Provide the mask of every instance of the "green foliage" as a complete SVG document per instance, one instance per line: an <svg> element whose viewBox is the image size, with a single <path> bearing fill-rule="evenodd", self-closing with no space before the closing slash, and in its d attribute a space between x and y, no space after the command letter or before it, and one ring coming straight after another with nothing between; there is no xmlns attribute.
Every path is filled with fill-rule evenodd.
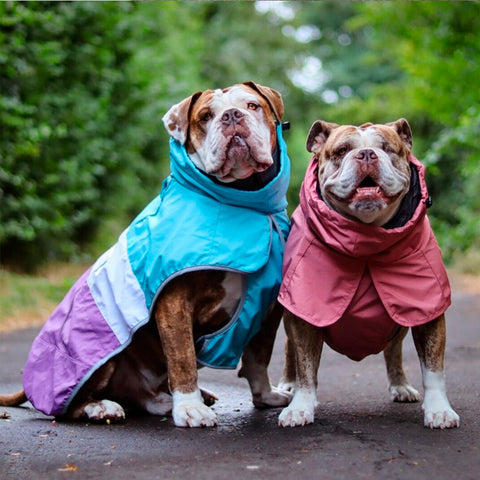
<svg viewBox="0 0 480 480"><path fill-rule="evenodd" d="M116 101L128 94L128 78L121 72L126 56L122 40L128 33L118 14L127 7L86 2L70 3L36 3L26 4L9 2L0 6L0 39L3 53L0 58L1 106L0 128L2 132L0 143L1 166L0 170L1 200L0 241L3 262L22 264L27 267L51 255L75 253L76 242L91 238L99 219L107 212L108 197L117 180L116 173L126 168L121 153L120 128L128 111Z"/></svg>
<svg viewBox="0 0 480 480"><path fill-rule="evenodd" d="M386 122L405 116L414 131L414 153L428 164L428 182L435 201L430 214L446 256L479 243L478 165L480 46L480 7L477 2L278 2L265 11L266 2L175 2L0 2L0 262L31 269L48 258L74 258L92 250L88 243L95 239L94 253L108 245L125 225L157 192L168 171L168 139L161 120L167 108L198 89L222 87L250 79L281 91L292 130L285 134L293 164L289 201L292 210L298 202L298 191L310 156L305 149L305 139L311 123L318 118L340 123Z"/></svg>
<svg viewBox="0 0 480 480"><path fill-rule="evenodd" d="M382 2L378 6L369 1L359 6L359 14L348 21L350 28L372 29L369 47L369 55L380 60L387 50L395 69L401 72L398 80L380 87L372 86L370 99L382 98L384 110L400 113L402 108L412 125L414 133L414 152L427 164L429 188L434 200L431 217L446 259L451 259L455 252L467 250L477 244L480 233L478 189L480 185L480 171L478 167L480 148L478 141L480 133L480 91L477 86L480 75L480 7L477 2L405 2L400 9L394 2Z"/></svg>
<svg viewBox="0 0 480 480"><path fill-rule="evenodd" d="M479 158L480 94L478 83L480 75L480 6L477 2L369 2L312 2L303 3L300 13L304 22L313 22L323 35L310 45L312 54L319 56L330 75L322 90L331 89L338 93L339 101L319 108L316 117L339 123L387 122L402 117L407 118L413 130L415 155L427 165L427 182L434 201L429 214L446 259L452 259L455 253L479 247L480 229L480 201L478 195L480 184ZM350 85L352 94L349 98L342 98L340 91L342 84Z"/></svg>
<svg viewBox="0 0 480 480"><path fill-rule="evenodd" d="M278 88L286 91L291 85L285 72L292 64L294 45L281 49L285 41L277 24L262 32L265 18L256 12L254 2L30 2L7 2L0 5L0 127L2 134L0 141L0 236L1 262L25 268L33 268L46 259L78 256L92 238L97 238L99 226L102 239L111 238L155 195L168 171L168 143L161 119L169 106L201 88L224 87L231 83L252 79L269 84L277 77ZM264 42L247 41L254 34L266 37Z"/></svg>
<svg viewBox="0 0 480 480"><path fill-rule="evenodd" d="M431 192L436 199L433 211L433 223L442 240L442 247L447 258L452 258L456 253L480 248L480 198L478 194L480 190L480 171L479 167L480 147L478 140L480 136L480 111L471 108L468 113L462 116L456 128L444 129L434 143L425 158L431 177Z"/></svg>

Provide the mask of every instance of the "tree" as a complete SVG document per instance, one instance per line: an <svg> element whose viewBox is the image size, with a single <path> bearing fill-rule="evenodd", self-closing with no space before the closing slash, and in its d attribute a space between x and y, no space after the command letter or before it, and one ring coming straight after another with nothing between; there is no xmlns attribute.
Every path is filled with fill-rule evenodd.
<svg viewBox="0 0 480 480"><path fill-rule="evenodd" d="M0 5L0 40L2 47L0 62L0 103L1 107L0 128L3 132L0 142L0 203L0 243L3 262L32 267L45 258L58 253L71 254L76 250L76 242L91 237L99 221L106 211L106 199L116 184L116 173L124 167L118 146L120 126L125 119L125 107L116 101L128 94L128 80L122 71L127 55L121 41L128 32L119 15L128 7L86 2L72 3L36 3L28 4L8 2Z"/></svg>
<svg viewBox="0 0 480 480"><path fill-rule="evenodd" d="M41 2L35 3L7 2L0 5L0 96L2 136L0 140L0 236L1 262L32 269L46 259L79 256L86 242L97 236L100 227L110 217L115 217L123 227L159 190L162 180L168 173L168 139L160 119L169 107L194 91L205 88L220 87L250 79L276 87L286 93L290 85L286 72L293 63L293 47L281 33L279 24L265 30L265 17L256 11L254 2L120 2Z"/></svg>
<svg viewBox="0 0 480 480"><path fill-rule="evenodd" d="M401 8L390 2L375 4L368 2L359 5L359 14L347 23L353 29L373 29L369 46L371 54L380 59L387 50L397 69L403 72L397 80L381 87L373 86L370 95L375 100L378 92L385 101L383 105L386 109L399 112L402 104L407 117L411 116L417 155L424 159L428 167L430 192L434 199L431 216L447 259L456 252L479 246L480 232L478 190L480 179L478 164L480 153L478 138L480 134L480 91L477 86L480 75L480 5L476 2L428 2L405 2Z"/></svg>

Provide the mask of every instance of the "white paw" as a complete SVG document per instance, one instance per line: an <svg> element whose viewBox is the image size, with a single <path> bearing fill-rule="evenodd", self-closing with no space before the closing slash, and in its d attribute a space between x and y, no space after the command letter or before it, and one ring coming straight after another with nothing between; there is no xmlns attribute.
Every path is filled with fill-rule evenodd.
<svg viewBox="0 0 480 480"><path fill-rule="evenodd" d="M169 393L162 392L153 398L148 400L144 403L143 408L149 413L153 415L163 416L171 414L173 405L172 397Z"/></svg>
<svg viewBox="0 0 480 480"><path fill-rule="evenodd" d="M459 427L460 423L460 419L458 415L452 408L448 400L446 393L443 372L434 372L424 369L424 385L425 389L424 396L424 401L422 407L424 410L424 425L428 428L439 428L441 429Z"/></svg>
<svg viewBox="0 0 480 480"><path fill-rule="evenodd" d="M100 401L88 404L84 407L84 411L88 418L93 421L98 421L107 420L115 422L123 421L125 418L125 413L122 407L118 403L105 399Z"/></svg>
<svg viewBox="0 0 480 480"><path fill-rule="evenodd" d="M390 385L389 390L391 395L392 401L397 402L416 402L420 400L420 395L418 391L409 384L402 384L400 385Z"/></svg>
<svg viewBox="0 0 480 480"><path fill-rule="evenodd" d="M307 409L301 410L293 409L290 407L285 407L282 411L279 417L279 426L285 427L289 427L304 426L314 422L314 409Z"/></svg>
<svg viewBox="0 0 480 480"><path fill-rule="evenodd" d="M173 410L172 414L175 425L179 427L212 427L218 424L217 415L209 407L204 404L200 391L198 390L194 392L186 394L178 392L173 392Z"/></svg>
<svg viewBox="0 0 480 480"><path fill-rule="evenodd" d="M218 399L217 395L214 393L202 388L200 390L204 405L210 406L214 405Z"/></svg>
<svg viewBox="0 0 480 480"><path fill-rule="evenodd" d="M280 390L286 392L291 392L289 393L293 394L295 385L295 382L293 381L286 381L282 378L279 382L277 387L279 391Z"/></svg>
<svg viewBox="0 0 480 480"><path fill-rule="evenodd" d="M279 417L279 426L286 427L290 427L303 426L314 422L314 416L317 403L315 391L303 390L297 390L289 406L283 409Z"/></svg>
<svg viewBox="0 0 480 480"><path fill-rule="evenodd" d="M292 399L293 395L291 391L279 389L278 387L272 386L270 390L259 395L253 396L253 401L254 405L258 408L277 407L283 407L288 405Z"/></svg>
<svg viewBox="0 0 480 480"><path fill-rule="evenodd" d="M433 411L425 411L424 419L424 423L425 427L432 429L437 428L441 429L459 427L460 425L460 416L451 408L444 411L431 412Z"/></svg>
<svg viewBox="0 0 480 480"><path fill-rule="evenodd" d="M452 408L443 392L425 392L425 399L422 407L424 410L424 426L431 429L438 428L442 429L449 428L459 427L460 423L460 417Z"/></svg>

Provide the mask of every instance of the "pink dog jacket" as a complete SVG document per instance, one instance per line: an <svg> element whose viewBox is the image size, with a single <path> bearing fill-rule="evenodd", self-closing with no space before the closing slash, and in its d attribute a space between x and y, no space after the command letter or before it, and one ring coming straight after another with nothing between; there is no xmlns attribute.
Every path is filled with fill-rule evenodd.
<svg viewBox="0 0 480 480"><path fill-rule="evenodd" d="M387 229L347 219L327 206L318 193L318 160L314 157L309 166L300 192L300 203L292 217L292 226L285 251L283 267L283 280L278 299L289 311L313 325L325 328L325 340L331 348L355 360L382 351L402 326L409 327L424 324L440 316L450 305L450 288L440 251L426 214L428 194L424 176L425 168L415 157L410 156L411 167L418 171L421 199L407 224L397 228Z"/></svg>

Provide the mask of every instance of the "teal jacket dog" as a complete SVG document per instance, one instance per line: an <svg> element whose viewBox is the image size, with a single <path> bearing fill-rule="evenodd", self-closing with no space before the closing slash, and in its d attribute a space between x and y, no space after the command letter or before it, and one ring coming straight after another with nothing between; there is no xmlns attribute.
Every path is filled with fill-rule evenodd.
<svg viewBox="0 0 480 480"><path fill-rule="evenodd" d="M257 332L269 307L276 299L281 281L283 249L289 229L289 221L286 212L286 193L289 183L290 163L279 125L277 131L280 165L279 173L261 189L253 191L237 190L215 182L198 170L190 160L184 147L172 139L170 145L171 174L164 182L160 195L151 202L121 235L115 245L100 257L97 261L76 283L49 319L34 342L25 367L23 381L26 395L35 407L46 414L61 415L88 378L100 367L129 344L135 332L149 321L155 300L167 283L178 275L200 269L215 269L238 272L244 275L242 298L231 321L219 331L199 338L196 343L198 364L219 368L235 368L246 345Z"/></svg>

